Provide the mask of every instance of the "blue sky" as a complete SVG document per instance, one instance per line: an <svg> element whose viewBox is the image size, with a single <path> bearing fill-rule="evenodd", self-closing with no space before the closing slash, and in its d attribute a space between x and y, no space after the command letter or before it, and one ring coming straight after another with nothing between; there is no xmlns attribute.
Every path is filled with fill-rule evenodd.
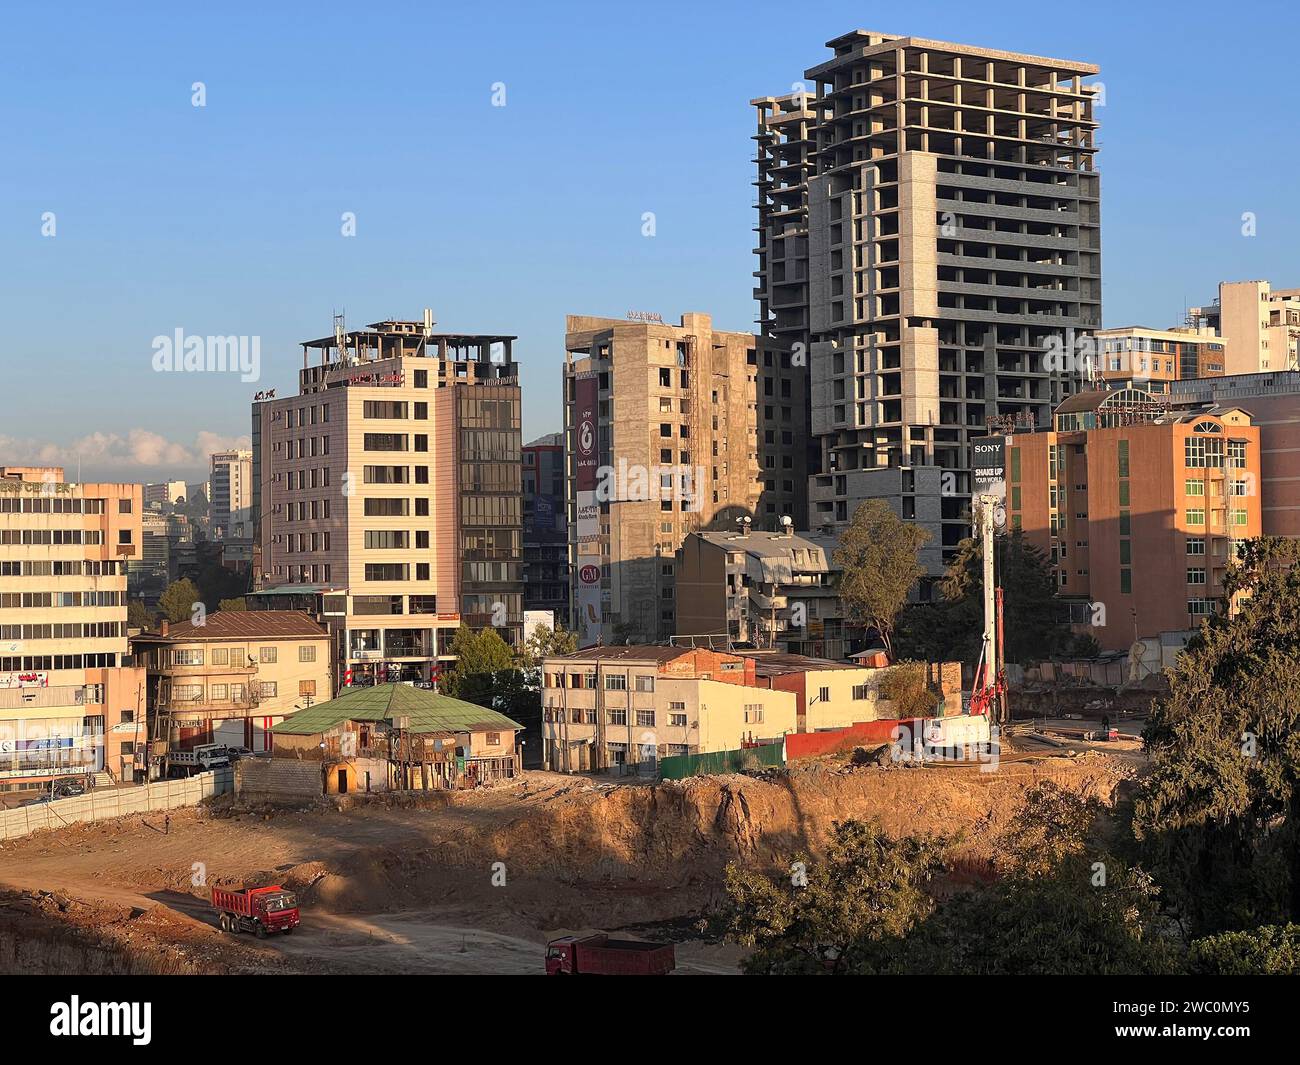
<svg viewBox="0 0 1300 1065"><path fill-rule="evenodd" d="M967 4L912 2L891 14L864 3L617 3L349 4L7 4L0 44L0 302L7 401L0 425L0 462L83 460L83 475L140 479L199 473L205 450L247 434L255 389L292 390L302 339L328 334L336 309L354 326L432 307L445 330L518 333L526 439L558 428L564 314L708 311L721 328L752 329L752 97L783 92L826 55L825 40L858 27L1093 61L1102 67L1103 310L1106 324L1174 324L1222 280L1256 277L1300 285L1300 223L1295 206L1297 84L1288 5L1253 3L1234 26L1234 8L1199 3ZM256 384L205 374L158 374L151 369L152 339L182 327L188 334L261 336L264 378ZM1242 212L1256 213L1258 236L1241 236ZM355 212L357 236L340 236L341 214ZM206 83L207 107L191 106L193 82ZM656 237L640 235L644 211L656 213ZM490 105L494 82L506 84L506 107ZM56 236L41 236L43 213L55 213Z"/></svg>

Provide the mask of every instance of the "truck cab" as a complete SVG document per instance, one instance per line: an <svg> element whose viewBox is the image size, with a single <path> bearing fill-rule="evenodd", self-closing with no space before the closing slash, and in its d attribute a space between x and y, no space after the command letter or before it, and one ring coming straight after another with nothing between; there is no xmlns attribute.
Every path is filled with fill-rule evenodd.
<svg viewBox="0 0 1300 1065"><path fill-rule="evenodd" d="M574 960L574 944L577 937L570 936L552 941L548 946L546 957L546 975L552 975L571 974L575 973Z"/></svg>

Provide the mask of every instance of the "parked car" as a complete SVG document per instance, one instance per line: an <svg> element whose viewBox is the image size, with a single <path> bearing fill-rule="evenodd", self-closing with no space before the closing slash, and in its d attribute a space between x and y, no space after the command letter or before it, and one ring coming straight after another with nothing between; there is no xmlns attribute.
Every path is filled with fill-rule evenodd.
<svg viewBox="0 0 1300 1065"><path fill-rule="evenodd" d="M44 804L51 802L53 798L47 793L32 799L27 800L21 803L19 806L26 807Z"/></svg>
<svg viewBox="0 0 1300 1065"><path fill-rule="evenodd" d="M52 792L54 798L64 798L80 796L85 794L87 790L85 782L77 777L54 781Z"/></svg>
<svg viewBox="0 0 1300 1065"><path fill-rule="evenodd" d="M248 748L241 746L227 746L226 750L229 760L233 762L245 757L252 756L253 752Z"/></svg>

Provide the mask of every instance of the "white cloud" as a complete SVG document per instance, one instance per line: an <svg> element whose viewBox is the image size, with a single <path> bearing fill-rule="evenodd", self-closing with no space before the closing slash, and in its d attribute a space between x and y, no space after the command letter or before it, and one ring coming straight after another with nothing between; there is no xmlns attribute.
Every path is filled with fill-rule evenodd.
<svg viewBox="0 0 1300 1065"><path fill-rule="evenodd" d="M138 481L167 478L203 479L207 476L210 453L231 448L250 448L248 436L230 437L204 430L197 433L191 444L171 440L153 431L136 428L124 434L96 432L66 444L16 438L0 434L0 465L31 466L64 466L68 479L77 480L79 463L82 481Z"/></svg>

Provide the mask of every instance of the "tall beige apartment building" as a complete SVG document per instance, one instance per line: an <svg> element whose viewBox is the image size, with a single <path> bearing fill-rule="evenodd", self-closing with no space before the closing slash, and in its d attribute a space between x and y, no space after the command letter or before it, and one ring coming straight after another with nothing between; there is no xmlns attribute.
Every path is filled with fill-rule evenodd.
<svg viewBox="0 0 1300 1065"><path fill-rule="evenodd" d="M140 554L142 485L121 483L79 484L66 482L61 467L0 467L0 790L39 786L61 776L109 771L115 779L129 778L145 765L145 670L131 666L127 638L127 563Z"/></svg>
<svg viewBox="0 0 1300 1065"><path fill-rule="evenodd" d="M236 449L210 455L209 502L210 519L214 532L227 539L252 537L251 511L252 499L252 451Z"/></svg>
<svg viewBox="0 0 1300 1065"><path fill-rule="evenodd" d="M765 380L753 334L714 330L709 314L687 313L676 326L654 321L572 316L566 317L566 361L563 371L572 624L584 645L626 638L649 643L675 633L673 601L674 555L688 532L733 526L737 517L761 522L760 500L767 480L793 489L795 447L802 445L802 413L792 404L781 405L777 387L771 414L760 418Z"/></svg>
<svg viewBox="0 0 1300 1065"><path fill-rule="evenodd" d="M458 627L494 627L513 645L523 639L520 392L510 336L434 333L431 315L423 322L390 320L304 343L299 395L255 402L253 409L253 447L256 602L309 607L335 631L340 679L430 681L439 662L451 662L450 643Z"/></svg>
<svg viewBox="0 0 1300 1065"><path fill-rule="evenodd" d="M818 450L809 487L809 529L842 527L864 499L880 496L935 535L924 561L935 573L969 530L970 442L1001 425L1049 425L1052 410L1079 378L1063 365L1080 335L1101 324L1099 177L1094 167L1093 64L857 29L828 42L833 56L806 71L807 90L752 101L757 113L758 264L756 288L764 345L807 356L811 428Z"/></svg>
<svg viewBox="0 0 1300 1065"><path fill-rule="evenodd" d="M1218 300L1210 305L1189 309L1189 323L1210 328L1225 339L1225 374L1230 375L1249 374L1300 369L1300 289L1272 289L1268 281L1253 280L1236 282L1220 282Z"/></svg>

